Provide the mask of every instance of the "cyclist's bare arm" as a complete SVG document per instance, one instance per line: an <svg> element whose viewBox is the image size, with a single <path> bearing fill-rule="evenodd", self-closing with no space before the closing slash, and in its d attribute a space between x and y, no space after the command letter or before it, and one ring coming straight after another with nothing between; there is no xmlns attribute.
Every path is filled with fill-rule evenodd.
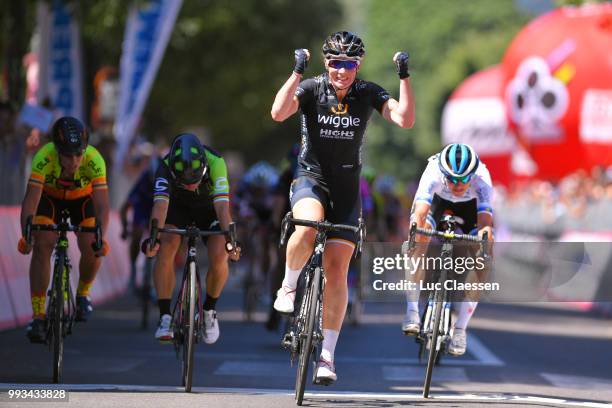
<svg viewBox="0 0 612 408"><path fill-rule="evenodd" d="M162 227L165 226L169 204L169 201L165 200L155 200L154 203L151 214L149 229L151 229L153 220L158 220L158 226ZM150 258L156 256L157 253L160 247L159 241L155 243L152 243L153 247L145 246L144 249L145 255ZM159 235L157 239L159 240Z"/></svg>
<svg viewBox="0 0 612 408"><path fill-rule="evenodd" d="M229 227L229 225L232 221L230 210L230 205L228 201L218 201L214 203L214 208L222 230L227 230Z"/></svg>
<svg viewBox="0 0 612 408"><path fill-rule="evenodd" d="M399 101L391 98L383 105L382 116L388 121L395 124L400 127L405 128L412 128L415 121L415 108L413 92L410 85L409 78L400 80L400 94Z"/></svg>
<svg viewBox="0 0 612 408"><path fill-rule="evenodd" d="M97 217L101 223L102 233L104 237L107 232L109 221L110 208L108 190L106 189L97 189L92 192L92 199L94 206L95 213Z"/></svg>
<svg viewBox="0 0 612 408"><path fill-rule="evenodd" d="M416 222L418 228L433 228L433 226L428 224L427 220L427 216L431 207L429 203L423 202L418 202L414 204L414 209L410 218L411 222ZM417 234L416 237L416 242L421 242L426 243L430 241L430 237L425 235Z"/></svg>
<svg viewBox="0 0 612 408"><path fill-rule="evenodd" d="M154 203L151 214L151 222L154 218L158 220L158 226L162 227L165 226L165 221L166 221L169 204L169 202L164 200L156 200Z"/></svg>
<svg viewBox="0 0 612 408"><path fill-rule="evenodd" d="M230 224L232 220L230 209L230 205L229 201L218 201L214 203L215 211L220 224L221 229L228 230ZM229 255L231 260L236 261L240 260L240 254L241 250L239 247L232 251Z"/></svg>
<svg viewBox="0 0 612 408"><path fill-rule="evenodd" d="M21 217L20 216L22 232L24 231L26 222L28 217L35 214L40 201L42 194L42 187L40 186L29 184L27 187L25 195L23 201L22 200Z"/></svg>
<svg viewBox="0 0 612 408"><path fill-rule="evenodd" d="M297 112L299 105L299 101L295 96L295 92L303 76L292 71L292 74L278 92L272 105L271 114L273 120L280 122L285 120Z"/></svg>
<svg viewBox="0 0 612 408"><path fill-rule="evenodd" d="M478 235L481 239L484 232L488 232L488 241L494 241L493 232L493 218L491 214L482 212L479 213L477 218L478 230Z"/></svg>

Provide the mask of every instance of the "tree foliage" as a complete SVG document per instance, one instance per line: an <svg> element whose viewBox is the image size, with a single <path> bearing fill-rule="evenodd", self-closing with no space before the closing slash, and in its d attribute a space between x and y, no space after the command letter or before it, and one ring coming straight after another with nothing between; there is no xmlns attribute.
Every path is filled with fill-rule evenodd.
<svg viewBox="0 0 612 408"><path fill-rule="evenodd" d="M318 49L324 38L341 18L341 7L336 1L322 0L299 2L288 0L246 0L234 1L212 0L184 0L163 60L154 83L143 117L146 134L153 138L169 139L175 133L190 127L206 127L216 148L240 150L251 160L284 154L290 144L298 140L297 118L279 125L271 120L269 112L275 93L289 75L293 66L293 49L306 47L313 50L312 66L321 65ZM93 80L97 71L105 65L119 67L125 28L130 2L122 0L101 0L94 2L80 2L76 0L65 0L69 7L74 10L81 29L83 48L85 99L88 110L94 100ZM12 93L23 94L23 74L20 57L27 51L27 44L34 30L36 1L32 0L8 2L0 8L0 20L6 23L0 41L0 49L4 55L12 56L11 67L17 66L17 73L13 76L21 80L20 89ZM17 41L8 31L9 26L19 28L19 51L14 51ZM145 0L136 0L137 5Z"/></svg>
<svg viewBox="0 0 612 408"><path fill-rule="evenodd" d="M367 48L367 58L362 69L363 76L380 84L397 95L398 82L391 59L396 50L405 50L410 52L411 81L416 101L416 123L413 129L405 130L394 127L379 118L373 120L369 131L368 162L380 170L392 173L404 179L415 177L425 164L425 158L440 148L440 118L446 100L461 81L474 72L499 62L508 44L529 17L518 12L511 0L498 1L476 0L469 2L459 2L451 0L413 0L409 2L398 0L391 0L383 2L370 1L366 29L363 35ZM384 156L384 161L376 159Z"/></svg>
<svg viewBox="0 0 612 408"><path fill-rule="evenodd" d="M287 0L244 0L234 2L220 1L185 1L146 110L146 117L150 128L172 133L190 125L205 126L209 131L215 147L239 150L252 160L285 152L289 144L298 140L297 118L281 125L271 121L270 112L275 93L290 74L293 66L293 49L298 48L310 48L313 52L312 67L321 64L318 50L325 36L342 14L337 2L325 0L298 2Z"/></svg>

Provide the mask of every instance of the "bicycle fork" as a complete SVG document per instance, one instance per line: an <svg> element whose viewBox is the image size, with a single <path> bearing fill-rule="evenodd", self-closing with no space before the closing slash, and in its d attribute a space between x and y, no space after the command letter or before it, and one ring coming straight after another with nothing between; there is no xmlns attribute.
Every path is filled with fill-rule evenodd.
<svg viewBox="0 0 612 408"><path fill-rule="evenodd" d="M442 302L442 313L439 325L439 334L435 350L440 352L441 344L445 343L446 337L450 333L451 316L451 302L445 299ZM422 333L427 333L432 329L431 327L434 323L434 309L436 304L433 298L429 298L424 319L424 324L422 329ZM424 339L427 343L427 349L431 346L429 342L431 338Z"/></svg>

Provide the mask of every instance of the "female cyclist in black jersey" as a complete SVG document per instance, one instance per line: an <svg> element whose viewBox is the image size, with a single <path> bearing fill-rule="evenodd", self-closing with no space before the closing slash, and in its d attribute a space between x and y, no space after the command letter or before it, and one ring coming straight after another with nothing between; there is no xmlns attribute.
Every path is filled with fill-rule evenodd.
<svg viewBox="0 0 612 408"><path fill-rule="evenodd" d="M289 193L294 218L314 220L326 219L334 223L357 225L361 210L359 191L359 176L362 164L362 146L368 121L374 108L387 120L403 128L412 128L414 121L414 101L409 78L407 53L397 52L393 58L400 80L399 100L390 97L386 90L374 83L356 78L365 53L363 41L353 33L344 31L331 34L324 42L322 49L325 60L325 72L316 77L303 80L302 76L309 60L309 50L295 49L295 65L291 75L276 95L271 111L272 119L281 122L301 110L301 143L297 173ZM324 293L323 334L324 338L316 375L317 383L329 383L337 380L333 360L335 347L346 309L348 297L347 274L356 239L352 234L334 233L329 235L324 256L326 279ZM315 229L298 226L288 242L285 276L273 307L281 313L293 313L298 276L314 248Z"/></svg>

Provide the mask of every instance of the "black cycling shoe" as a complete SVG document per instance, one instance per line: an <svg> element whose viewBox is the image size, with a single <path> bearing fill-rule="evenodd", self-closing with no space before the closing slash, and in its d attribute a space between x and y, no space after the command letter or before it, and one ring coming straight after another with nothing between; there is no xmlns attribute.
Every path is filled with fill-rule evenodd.
<svg viewBox="0 0 612 408"><path fill-rule="evenodd" d="M77 308L76 313L76 321L85 322L88 320L93 310L92 304L90 298L87 296L76 296L76 304Z"/></svg>
<svg viewBox="0 0 612 408"><path fill-rule="evenodd" d="M47 329L46 320L40 319L33 319L28 325L26 334L29 339L31 343L45 343L46 341Z"/></svg>

